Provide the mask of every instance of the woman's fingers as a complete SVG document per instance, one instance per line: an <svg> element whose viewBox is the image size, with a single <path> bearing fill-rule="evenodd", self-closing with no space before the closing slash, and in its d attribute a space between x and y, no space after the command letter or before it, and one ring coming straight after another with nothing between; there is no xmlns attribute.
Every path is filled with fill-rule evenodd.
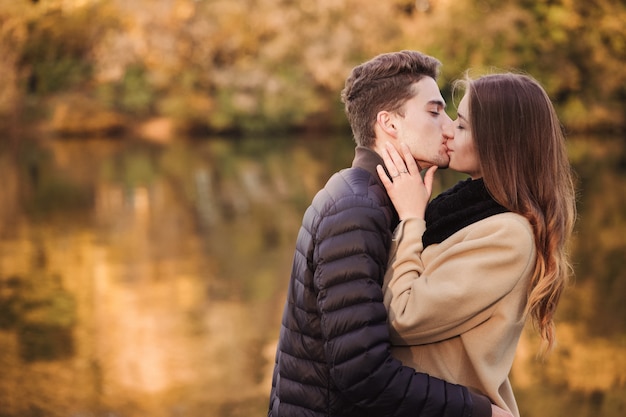
<svg viewBox="0 0 626 417"><path fill-rule="evenodd" d="M415 175L420 173L420 169L411 153L409 146L405 143L403 141L400 145L403 155L403 159L408 171L411 175Z"/></svg>
<svg viewBox="0 0 626 417"><path fill-rule="evenodd" d="M382 152L382 157L384 161L388 174L384 170L382 166L377 166L377 170L380 178L388 192L393 183L393 180L404 174L408 174L415 181L424 185L429 195L431 194L435 171L438 170L436 166L430 167L425 174L423 181L420 172L420 168L413 157L409 147L404 143L400 143L402 156L398 151L391 143L387 142Z"/></svg>
<svg viewBox="0 0 626 417"><path fill-rule="evenodd" d="M399 174L407 173L408 171L405 162L403 158L393 145L388 142L386 144L386 150Z"/></svg>
<svg viewBox="0 0 626 417"><path fill-rule="evenodd" d="M405 219L411 217L423 218L426 206L431 195L435 172L438 168L434 166L429 168L422 179L419 166L411 154L408 146L401 144L400 152L391 144L387 143L381 153L387 172L382 165L376 165L377 172L389 196L395 207L400 219Z"/></svg>
<svg viewBox="0 0 626 417"><path fill-rule="evenodd" d="M388 193L390 191L390 187L392 183L387 174L382 166L383 165L377 165L376 169L380 179Z"/></svg>
<svg viewBox="0 0 626 417"><path fill-rule="evenodd" d="M391 176L391 178L395 178L398 174L398 169L395 165L395 164L391 158L387 146L386 148L382 150L382 157L386 168L389 173L389 176Z"/></svg>
<svg viewBox="0 0 626 417"><path fill-rule="evenodd" d="M427 169L424 178L424 183L428 196L432 195L432 190L434 179L434 177L435 171L439 168L435 165Z"/></svg>

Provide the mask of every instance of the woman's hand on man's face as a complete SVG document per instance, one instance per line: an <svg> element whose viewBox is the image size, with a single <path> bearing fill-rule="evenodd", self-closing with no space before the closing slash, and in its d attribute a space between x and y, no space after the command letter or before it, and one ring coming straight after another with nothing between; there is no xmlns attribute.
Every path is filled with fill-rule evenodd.
<svg viewBox="0 0 626 417"><path fill-rule="evenodd" d="M400 144L402 155L400 155L393 145L387 143L382 155L384 162L391 179L388 176L381 165L377 165L377 171L381 180L395 207L401 220L411 217L424 218L425 210L431 195L434 176L437 166L434 166L428 169L423 179L422 179L419 168L410 151L407 145L403 143Z"/></svg>

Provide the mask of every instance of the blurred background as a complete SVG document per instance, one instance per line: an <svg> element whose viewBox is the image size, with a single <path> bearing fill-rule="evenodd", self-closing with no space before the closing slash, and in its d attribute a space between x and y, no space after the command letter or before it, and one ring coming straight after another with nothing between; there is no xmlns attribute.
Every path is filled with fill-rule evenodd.
<svg viewBox="0 0 626 417"><path fill-rule="evenodd" d="M570 158L577 175L579 217L570 249L576 275L563 298L557 318L558 346L548 359L537 359L538 339L530 326L523 336L511 376L523 416L614 417L626 414L626 4L622 0L314 0L0 0L0 367L0 417L201 417L234 417L266 414L273 360L294 245L301 218L312 197L334 171L350 165L354 148L338 94L351 68L380 53L412 48L434 55L443 62L440 84L453 118L455 111L449 85L469 68L474 73L513 69L528 72L542 83L553 100L568 134ZM464 178L450 171L439 171L435 194Z"/></svg>

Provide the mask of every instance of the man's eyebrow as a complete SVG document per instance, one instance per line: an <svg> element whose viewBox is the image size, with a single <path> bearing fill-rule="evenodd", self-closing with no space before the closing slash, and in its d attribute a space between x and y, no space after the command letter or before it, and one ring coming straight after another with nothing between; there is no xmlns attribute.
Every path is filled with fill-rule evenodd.
<svg viewBox="0 0 626 417"><path fill-rule="evenodd" d="M431 100L426 104L430 105L434 105L432 104L442 107L444 110L446 107L446 103L440 100Z"/></svg>

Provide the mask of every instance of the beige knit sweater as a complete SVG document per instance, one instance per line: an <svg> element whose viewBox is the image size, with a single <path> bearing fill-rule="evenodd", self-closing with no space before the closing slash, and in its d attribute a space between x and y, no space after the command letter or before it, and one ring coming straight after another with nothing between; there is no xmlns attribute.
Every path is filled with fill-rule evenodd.
<svg viewBox="0 0 626 417"><path fill-rule="evenodd" d="M411 218L401 222L396 230L384 287L384 302L388 309L393 355L405 364L418 370L454 383L465 385L486 395L497 405L520 416L508 377L525 320L524 313L528 287L536 256L532 228L528 221L520 215L506 212L483 219L460 230L439 244L432 244L424 250L421 237L426 227L423 219Z"/></svg>

